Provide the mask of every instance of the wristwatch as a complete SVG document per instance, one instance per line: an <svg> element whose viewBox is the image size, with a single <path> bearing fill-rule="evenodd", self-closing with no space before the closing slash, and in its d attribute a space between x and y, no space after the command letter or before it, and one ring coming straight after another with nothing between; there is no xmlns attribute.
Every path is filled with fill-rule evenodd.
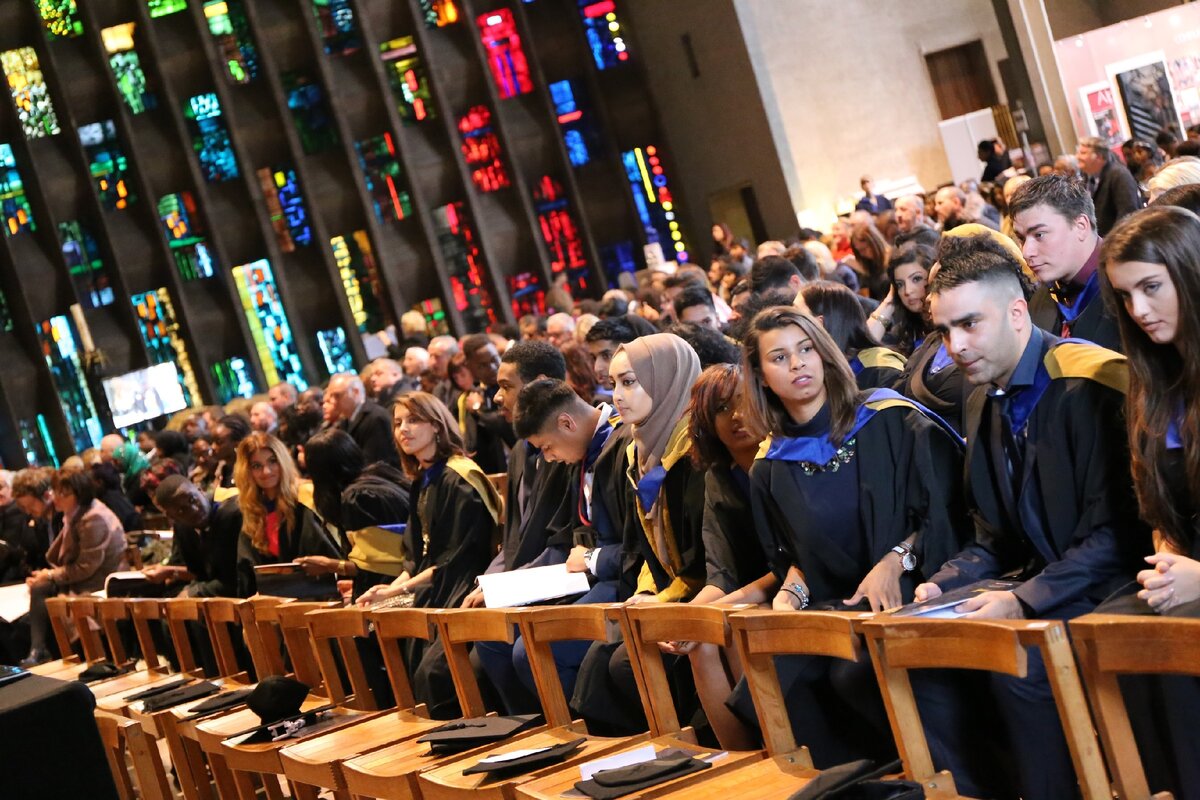
<svg viewBox="0 0 1200 800"><path fill-rule="evenodd" d="M901 567L906 572L914 571L917 567L917 558L911 546L906 542L902 542L892 548L891 552L899 554Z"/></svg>
<svg viewBox="0 0 1200 800"><path fill-rule="evenodd" d="M781 590L795 597L800 603L800 609L802 610L808 607L810 600L810 596L808 591L801 583L792 581L784 584Z"/></svg>

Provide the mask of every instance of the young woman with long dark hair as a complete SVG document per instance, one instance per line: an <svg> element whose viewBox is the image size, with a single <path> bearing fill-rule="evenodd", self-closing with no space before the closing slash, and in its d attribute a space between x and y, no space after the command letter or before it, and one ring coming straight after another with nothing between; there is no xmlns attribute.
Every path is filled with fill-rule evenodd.
<svg viewBox="0 0 1200 800"><path fill-rule="evenodd" d="M828 281L818 281L804 286L800 294L807 309L816 318L829 334L849 364L859 389L889 388L898 380L905 365L905 356L879 342L867 326L867 318L858 297L841 284Z"/></svg>

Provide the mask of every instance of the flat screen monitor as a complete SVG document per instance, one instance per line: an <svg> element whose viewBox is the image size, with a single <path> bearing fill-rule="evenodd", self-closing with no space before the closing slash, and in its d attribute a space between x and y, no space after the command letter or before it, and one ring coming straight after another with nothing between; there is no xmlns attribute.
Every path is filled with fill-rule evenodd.
<svg viewBox="0 0 1200 800"><path fill-rule="evenodd" d="M103 380L103 386L111 413L114 427L120 429L184 409L187 405L176 365L172 363L166 363Z"/></svg>

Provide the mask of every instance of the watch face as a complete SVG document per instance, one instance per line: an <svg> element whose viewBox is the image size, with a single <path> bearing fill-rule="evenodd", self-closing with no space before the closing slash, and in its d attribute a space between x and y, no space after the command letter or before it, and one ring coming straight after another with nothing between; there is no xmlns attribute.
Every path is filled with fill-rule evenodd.
<svg viewBox="0 0 1200 800"><path fill-rule="evenodd" d="M901 556L901 562L902 568L906 571L912 571L917 567L915 555L911 553L906 553Z"/></svg>

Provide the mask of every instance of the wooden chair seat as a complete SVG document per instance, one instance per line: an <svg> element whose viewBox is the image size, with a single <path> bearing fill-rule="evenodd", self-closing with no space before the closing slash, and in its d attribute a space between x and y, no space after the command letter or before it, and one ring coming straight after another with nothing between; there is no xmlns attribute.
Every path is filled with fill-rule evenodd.
<svg viewBox="0 0 1200 800"><path fill-rule="evenodd" d="M46 608L54 637L62 658L31 667L29 671L34 674L66 680L75 680L89 665L106 659L107 655L97 630L91 627L88 620L95 620L95 598L61 595L46 599ZM82 659L74 653L71 633L73 629L77 633L84 654Z"/></svg>
<svg viewBox="0 0 1200 800"><path fill-rule="evenodd" d="M219 752L224 758L230 769L258 773L283 774L283 765L279 754L283 748L295 744L297 740L289 740L250 744L240 744L226 739L219 744ZM330 710L330 720L324 723L312 736L328 733L341 726L349 725L359 721L365 713L339 707ZM328 703L323 703L311 707L319 707Z"/></svg>
<svg viewBox="0 0 1200 800"><path fill-rule="evenodd" d="M714 764L714 770L699 773L691 777L702 782L703 796L736 798L740 800L774 800L787 797L805 786L821 773L795 754L771 757L719 771L720 763ZM673 782L648 790L640 795L648 800L689 800L698 796L695 784L682 783L688 779L682 779L678 786Z"/></svg>

